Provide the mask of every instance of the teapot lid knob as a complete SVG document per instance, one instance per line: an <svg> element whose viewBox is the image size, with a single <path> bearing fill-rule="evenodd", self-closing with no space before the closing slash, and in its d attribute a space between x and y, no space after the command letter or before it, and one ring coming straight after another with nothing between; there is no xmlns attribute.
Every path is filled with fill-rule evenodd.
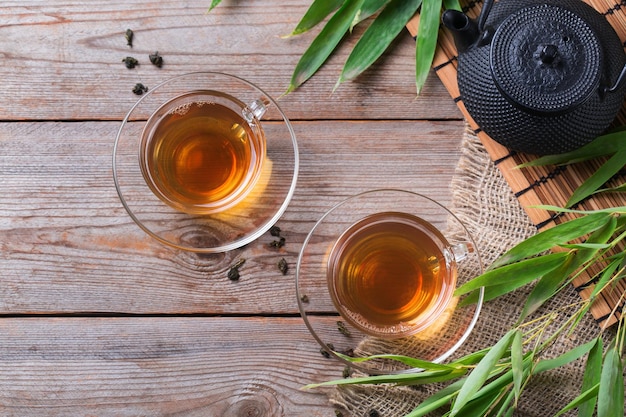
<svg viewBox="0 0 626 417"><path fill-rule="evenodd" d="M495 83L502 94L514 105L524 110L538 115L564 113L574 108L598 91L601 77L602 50L596 34L586 21L571 11L561 6L545 4L538 4L520 9L505 19L498 28L491 42L490 57L490 67Z"/></svg>

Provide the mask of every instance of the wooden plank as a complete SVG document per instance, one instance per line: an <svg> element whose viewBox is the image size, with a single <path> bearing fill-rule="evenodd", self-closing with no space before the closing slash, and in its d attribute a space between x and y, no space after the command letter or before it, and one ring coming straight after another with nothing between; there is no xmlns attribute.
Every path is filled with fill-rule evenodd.
<svg viewBox="0 0 626 417"><path fill-rule="evenodd" d="M297 256L307 233L324 212L347 196L373 188L401 188L424 193L446 204L450 201L449 185L460 154L459 146L463 130L463 122L391 121L318 121L294 123L294 128L300 139L301 168L295 195L288 209L278 223L288 244L279 250L268 247L273 238L268 234L242 249L215 255L200 255L169 249L150 238L132 222L119 201L112 181L111 158L113 142L119 122L88 122L66 123L39 122L0 123L0 269L3 275L0 290L0 314L38 314L111 312L141 314L230 313L275 314L296 312L294 277ZM240 258L249 259L242 268L240 282L227 280L228 270ZM287 277L279 273L276 263L284 256L290 267Z"/></svg>
<svg viewBox="0 0 626 417"><path fill-rule="evenodd" d="M293 29L308 7L308 2L300 0L251 2L225 1L210 13L206 13L208 3L188 0L173 2L134 0L94 5L79 1L64 2L62 6L43 0L32 0L27 7L18 2L4 2L2 7L3 23L0 27L2 43L0 75L4 85L0 92L0 119L5 120L90 120L97 119L120 120L138 98L130 91L138 81L151 88L172 76L195 71L221 71L247 78L277 98L286 91L295 65L320 29L316 28L310 33L286 39L280 38ZM352 35L313 79L296 92L280 98L280 102L291 119L460 119L461 115L452 102L438 99L446 92L433 73L420 98L416 100L414 58L414 40L404 32L386 55L356 81L347 83L332 91L356 37ZM165 64L160 70L149 63L148 56L156 50L163 56ZM135 56L141 63L136 69L128 70L121 61L127 56ZM135 31L133 47L129 49L124 34L128 27Z"/></svg>
<svg viewBox="0 0 626 417"><path fill-rule="evenodd" d="M444 28L440 31L438 52L433 63L437 73L451 96L456 102L470 127L474 130L492 159L502 173L533 223L541 230L574 218L576 214L567 213L562 215L534 207L540 205L549 205L564 207L575 189L594 173L603 161L598 160L562 167L549 166L518 169L518 165L533 160L535 156L511 151L493 140L475 123L465 108L458 86L456 76L456 58L457 54L451 32ZM621 314L623 303L622 295L626 292L626 283L622 280L613 288L609 288L598 297L591 309L593 316L602 327L616 323ZM622 41L626 41L626 10L621 2L614 0L585 0L608 19ZM574 207L581 210L594 210L625 205L626 202L622 193L605 193L592 196ZM600 268L592 268L572 281L583 299L588 299L593 289L593 281ZM463 1L462 5L467 5L467 14L471 17L476 17L480 11L480 3ZM622 172L610 181L607 187L612 187L626 182L626 175ZM615 125L623 125L626 121L626 103L615 121ZM419 15L407 25L409 32L415 35L419 24Z"/></svg>
<svg viewBox="0 0 626 417"><path fill-rule="evenodd" d="M245 416L328 416L332 413L324 390L304 391L300 387L309 383L340 378L343 367L337 360L327 359L320 354L319 348L300 318L180 318L160 317L90 318L40 318L16 318L0 320L0 408L4 417L75 416Z"/></svg>

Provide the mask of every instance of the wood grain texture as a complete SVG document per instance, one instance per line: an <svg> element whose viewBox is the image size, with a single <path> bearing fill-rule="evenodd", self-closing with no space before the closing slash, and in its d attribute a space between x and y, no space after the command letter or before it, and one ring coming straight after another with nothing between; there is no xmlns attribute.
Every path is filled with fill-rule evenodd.
<svg viewBox="0 0 626 417"><path fill-rule="evenodd" d="M119 202L112 179L111 156L113 139L119 124L114 122L52 123L0 123L0 175L2 187L0 203L0 268L3 272L0 294L0 313L37 313L113 312L124 313L295 313L293 279L297 255L309 230L325 211L349 195L375 188L402 188L424 193L445 203L450 200L449 185L459 153L459 145L463 127L461 123L417 121L312 121L295 123L294 128L300 140L301 167L295 196L279 223L288 244L275 250L268 245L275 239L268 234L245 248L224 254L200 255L172 250L154 241L133 223ZM227 280L228 269L240 258L247 259L238 282ZM290 273L284 277L275 265L283 256L290 266Z"/></svg>
<svg viewBox="0 0 626 417"><path fill-rule="evenodd" d="M276 417L332 415L322 390L302 391L302 385L341 377L342 366L335 360L324 358L300 318L181 318L149 317L145 318L129 318L13 319L0 321L0 410L3 417L72 416L269 416Z"/></svg>
<svg viewBox="0 0 626 417"><path fill-rule="evenodd" d="M209 1L150 1L142 0L99 2L33 0L26 6L18 2L4 2L2 6L3 23L0 27L2 65L0 71L3 87L0 91L0 117L5 120L121 119L137 98L131 91L138 81L150 88L172 76L195 71L221 71L244 77L256 83L274 97L278 97L286 91L293 70L300 57L318 32L319 28L303 35L286 39L280 38L295 27L311 2L300 0L255 2L225 1L210 13L206 13ZM460 118L460 114L450 100L432 100L446 93L433 73L422 94L423 99L416 100L414 58L414 41L408 32L401 35L388 53L357 81L346 83L332 92L344 62L357 39L350 37L312 80L293 93L279 99L291 119L407 119L422 118L441 119ZM148 56L156 50L163 56L165 64L160 70L149 63ZM140 65L133 70L126 69L121 60L127 56L138 58ZM128 27L135 32L133 47L129 49L124 34Z"/></svg>
<svg viewBox="0 0 626 417"><path fill-rule="evenodd" d="M460 152L463 117L433 73L419 98L415 97L414 41L408 32L401 35L387 54L359 78L332 91L355 38L351 36L311 80L293 93L283 96L295 65L320 28L300 37L280 38L291 31L312 2L304 0L224 1L208 15L209 1L156 1L8 0L0 5L0 170L0 413L3 417L172 416L180 417L335 416L325 391L301 392L303 384L339 378L344 365L324 358L298 313L294 280L297 256L308 231L326 210L348 196L371 188L394 187L425 193L445 204L451 199L449 186ZM124 115L139 98L130 91L138 81L151 88L170 77L193 71L223 71L249 79L275 97L294 125L300 148L300 174L294 198L278 223L287 244L278 250L268 247L274 238L268 234L241 249L217 255L200 255L172 250L151 239L132 222L116 195L111 169L114 138ZM231 265L245 257L238 283L226 278ZM166 62L161 69L148 64L148 54L158 50ZM121 62L126 55L138 58L141 64L131 71ZM275 265L284 257L290 270L283 276ZM134 29L133 47L126 46L125 30Z"/></svg>

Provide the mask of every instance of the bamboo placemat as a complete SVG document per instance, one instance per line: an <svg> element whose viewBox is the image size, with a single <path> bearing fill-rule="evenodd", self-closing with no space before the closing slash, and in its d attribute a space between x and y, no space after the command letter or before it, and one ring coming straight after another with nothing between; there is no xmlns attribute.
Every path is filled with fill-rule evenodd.
<svg viewBox="0 0 626 417"><path fill-rule="evenodd" d="M574 190L600 166L600 161L595 161L566 166L552 166L516 169L519 164L532 160L533 156L509 150L491 139L478 126L468 114L461 99L457 82L457 53L451 32L442 27L439 37L438 46L433 64L433 68L460 109L470 126L475 132L485 147L491 158L502 173L531 220L539 231L571 219L573 214L559 214L532 207L547 204L563 207ZM620 295L626 292L626 284L623 279L615 288L604 292L594 303L591 310L594 317L600 326L607 326L615 323L621 314L623 305L617 306L620 301ZM626 0L584 0L603 14L614 28L624 44L626 39ZM591 210L626 205L626 194L608 193L591 197L577 205L576 209ZM596 270L578 277L573 284L583 299L588 299L592 291ZM477 17L480 12L482 1L462 0L463 11L472 17ZM419 21L419 14L407 26L410 33L415 37ZM614 124L621 125L626 124L626 105L624 105ZM626 182L626 171L612 179L608 186L619 184Z"/></svg>

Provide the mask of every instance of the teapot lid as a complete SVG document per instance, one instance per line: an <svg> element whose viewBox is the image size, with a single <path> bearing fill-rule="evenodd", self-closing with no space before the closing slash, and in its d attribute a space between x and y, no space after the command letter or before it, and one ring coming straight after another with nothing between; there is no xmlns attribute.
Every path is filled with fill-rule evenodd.
<svg viewBox="0 0 626 417"><path fill-rule="evenodd" d="M506 18L499 26L491 42L490 57L490 66L495 83L502 94L514 105L535 114L546 114L565 113L583 102L592 94L598 91L601 75L602 52L599 41L594 31L584 19L567 9L556 5L541 4L523 8Z"/></svg>

